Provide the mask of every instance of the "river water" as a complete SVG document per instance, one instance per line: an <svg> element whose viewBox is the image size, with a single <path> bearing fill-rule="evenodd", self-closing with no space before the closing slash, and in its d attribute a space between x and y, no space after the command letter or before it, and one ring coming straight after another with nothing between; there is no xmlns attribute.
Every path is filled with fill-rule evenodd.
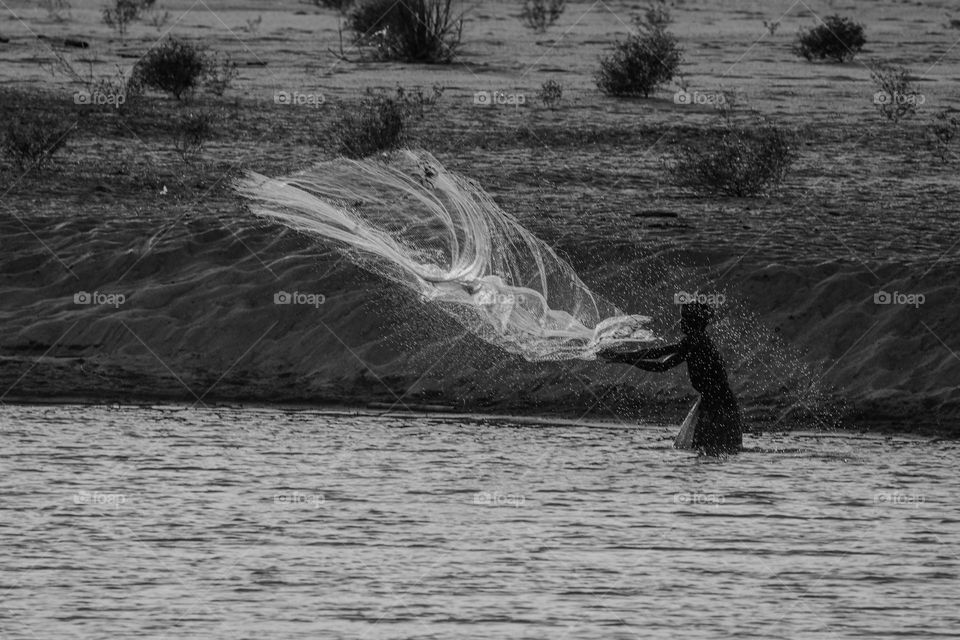
<svg viewBox="0 0 960 640"><path fill-rule="evenodd" d="M20 406L0 406L0 638L17 638L256 638L813 638L954 637L960 626L960 484L957 442L830 433L771 434L745 439L750 451L722 461L671 449L675 427L524 422L463 417L386 416L244 408Z"/></svg>

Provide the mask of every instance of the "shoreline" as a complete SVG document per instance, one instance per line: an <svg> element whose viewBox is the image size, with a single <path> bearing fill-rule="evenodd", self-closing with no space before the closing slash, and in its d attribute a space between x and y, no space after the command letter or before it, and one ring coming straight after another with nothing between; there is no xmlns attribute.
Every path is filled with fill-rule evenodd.
<svg viewBox="0 0 960 640"><path fill-rule="evenodd" d="M679 429L679 423L643 421L598 414L585 419L577 416L575 412L542 412L515 410L508 411L459 410L453 407L429 410L416 403L407 403L408 409L397 407L387 410L381 408L385 403L352 404L298 401L269 401L239 402L224 398L216 398L201 406L195 406L185 399L180 400L162 396L140 396L122 401L78 396L43 397L14 396L3 399L3 405L20 406L58 406L140 408L146 409L219 410L253 411L262 410L305 413L329 416L415 417L433 419L466 420L472 422L507 422L518 424L561 427L584 426L603 428L651 428L674 430ZM747 422L744 433L757 437L774 433L803 434L820 437L851 437L858 434L941 440L960 440L960 430L931 423L914 424L910 430L905 429L894 420L886 418L860 420L854 425L825 428L811 428L809 424L803 425L782 424L772 428Z"/></svg>

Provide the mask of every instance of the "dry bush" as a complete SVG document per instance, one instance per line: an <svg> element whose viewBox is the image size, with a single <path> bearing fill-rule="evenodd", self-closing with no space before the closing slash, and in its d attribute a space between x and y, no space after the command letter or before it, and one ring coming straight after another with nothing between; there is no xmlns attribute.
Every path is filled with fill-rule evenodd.
<svg viewBox="0 0 960 640"><path fill-rule="evenodd" d="M766 193L780 184L797 156L797 146L795 136L783 128L771 125L763 125L755 128L735 127L726 127L710 137L709 141L681 146L677 154L667 165L675 184L701 193L725 195L739 197L754 196Z"/></svg>
<svg viewBox="0 0 960 640"><path fill-rule="evenodd" d="M452 8L453 0L367 0L357 5L350 14L348 20L350 28L354 31L357 44L373 52L378 59L410 62L443 63L451 62L461 41L463 21L463 14L456 14Z"/></svg>
<svg viewBox="0 0 960 640"><path fill-rule="evenodd" d="M806 30L801 29L794 44L793 50L798 55L804 57L807 61L830 59L841 63L854 58L862 49L866 41L864 33L864 27L851 19L836 15L832 15L825 18L821 24Z"/></svg>
<svg viewBox="0 0 960 640"><path fill-rule="evenodd" d="M671 20L668 8L663 3L648 6L644 16L635 19L636 32L629 35L625 41L616 43L613 53L601 59L601 66L596 77L597 86L607 95L620 96L639 96L648 97L651 92L675 77L682 58L682 51L675 36L666 30Z"/></svg>

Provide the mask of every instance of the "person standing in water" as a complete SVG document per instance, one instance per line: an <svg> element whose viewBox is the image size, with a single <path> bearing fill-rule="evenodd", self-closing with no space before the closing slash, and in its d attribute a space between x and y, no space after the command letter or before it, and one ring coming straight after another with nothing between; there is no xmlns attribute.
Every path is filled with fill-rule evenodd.
<svg viewBox="0 0 960 640"><path fill-rule="evenodd" d="M707 327L715 318L715 311L705 304L695 302L681 305L681 328L685 337L677 344L632 352L622 352L609 349L598 352L598 356L608 362L632 365L646 371L666 371L686 361L690 383L700 396L684 423L675 443L675 447L697 449L708 455L738 453L742 447L742 426L738 402L729 385L724 361L706 331Z"/></svg>

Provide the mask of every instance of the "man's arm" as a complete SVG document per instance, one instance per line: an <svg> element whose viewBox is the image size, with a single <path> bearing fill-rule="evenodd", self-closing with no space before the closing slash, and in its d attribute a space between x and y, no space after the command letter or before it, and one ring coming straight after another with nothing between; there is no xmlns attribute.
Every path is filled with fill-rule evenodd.
<svg viewBox="0 0 960 640"><path fill-rule="evenodd" d="M651 349L641 350L634 352L619 352L607 349L597 353L598 357L608 362L631 365L649 371L665 371L680 364L685 359L682 342L677 344ZM663 356L668 356L664 359L660 360Z"/></svg>
<svg viewBox="0 0 960 640"><path fill-rule="evenodd" d="M680 351L682 345L680 342L675 344L632 352L631 355L639 359L656 360L668 355L671 355Z"/></svg>
<svg viewBox="0 0 960 640"><path fill-rule="evenodd" d="M684 361L684 357L680 353L675 353L662 360L645 360L641 359L625 364L631 364L636 367L645 371L658 372L666 371L678 365Z"/></svg>

